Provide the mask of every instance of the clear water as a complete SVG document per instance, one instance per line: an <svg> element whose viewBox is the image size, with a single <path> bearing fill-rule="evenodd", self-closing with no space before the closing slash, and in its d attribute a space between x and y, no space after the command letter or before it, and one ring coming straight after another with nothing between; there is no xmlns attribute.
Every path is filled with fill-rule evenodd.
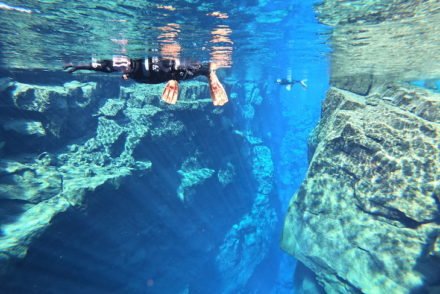
<svg viewBox="0 0 440 294"><path fill-rule="evenodd" d="M279 240L289 201L305 177L308 164L307 139L319 120L322 101L329 86L330 74L335 78L359 75L373 75L384 80L412 81L419 86L438 84L440 47L440 7L433 0L414 8L418 1L329 1L268 1L264 0L216 1L183 0L175 1L9 1L0 3L0 88L5 94L11 81L37 86L60 87L73 80L97 84L95 102L74 101L89 105L83 108L71 105L76 92L61 102L50 99L46 108L23 99L27 107L0 102L1 189L0 204L0 293L293 293L295 260L280 250ZM154 55L219 63L218 75L231 99L225 107L216 109L207 102L200 107L195 101L209 99L203 79L181 85L191 98L181 97L183 108L167 106L158 100L163 86L138 85L122 81L117 74L84 73L66 74L61 67L68 63L84 63L121 54L136 58ZM124 112L109 118L124 126L126 136L99 150L88 148L99 134L99 109L110 99L143 97L143 92L160 115L145 120L145 128L138 116ZM369 22L360 20L364 14L395 10L384 18L401 17L401 21L387 22L381 19ZM274 81L285 77L298 80L307 79L308 89L295 84L291 92ZM37 131L58 123L62 126L56 132L39 135ZM131 161L153 164L150 169L134 168ZM9 122L25 120L27 132ZM136 147L122 157L131 137ZM98 166L97 158L107 152L110 156ZM221 171L230 176L225 185L220 178ZM262 184L271 187L262 194ZM48 158L52 159L48 166L41 163ZM359 16L359 21L349 17L352 13ZM42 122L37 127L29 122ZM44 111L32 110L35 105Z"/></svg>

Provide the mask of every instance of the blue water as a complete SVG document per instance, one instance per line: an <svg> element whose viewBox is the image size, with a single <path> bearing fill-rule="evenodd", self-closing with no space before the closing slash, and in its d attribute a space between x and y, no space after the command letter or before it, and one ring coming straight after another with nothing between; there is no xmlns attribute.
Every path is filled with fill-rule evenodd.
<svg viewBox="0 0 440 294"><path fill-rule="evenodd" d="M280 250L281 231L290 200L305 178L309 161L307 140L320 118L321 104L330 85L330 73L350 74L349 70L329 65L334 48L329 40L333 27L318 22L314 6L322 1L269 1L261 0L215 1L182 0L176 1L20 1L10 0L0 3L0 90L6 98L0 104L0 225L0 293L248 293L275 294L294 293L296 260ZM190 60L215 62L219 65L218 76L229 96L229 102L223 107L211 106L205 78L182 83L179 103L172 107L159 100L164 85L144 85L123 81L119 74L81 72L71 75L62 71L63 65L85 63L101 59L110 59L115 55L125 55L136 58L159 55ZM307 80L307 89L296 83L290 90L275 83L277 78ZM359 58L359 67L353 66L352 70L381 73ZM112 100L125 106L113 114L103 113ZM419 79L407 78L422 88L433 76L428 74ZM396 64L391 64L383 75L395 76ZM333 57L337 62L346 48L339 48ZM438 86L438 79L429 84Z"/></svg>
<svg viewBox="0 0 440 294"><path fill-rule="evenodd" d="M177 135L161 138L145 137L135 150L134 159L151 161L153 168L149 173L133 173L118 181L116 185L104 184L85 192L83 200L53 216L49 224L25 244L25 254L19 258L12 253L0 285L1 293L292 293L295 260L281 251L279 244L281 228L288 202L304 178L307 167L307 137L318 121L321 102L328 87L328 45L325 41L329 28L317 22L313 8L314 1L257 1L221 2L179 1L163 3L138 1L118 2L78 1L74 4L58 1L10 1L1 5L0 16L3 24L14 17L16 24L2 28L2 75L16 81L33 85L61 86L71 80L100 83L108 90L100 92L101 101L118 96L118 90L108 85L118 83L125 86L117 75L83 73L72 76L60 71L63 64L86 62L119 54L140 58L155 54L169 44L178 45L181 58L224 62L218 72L231 100L222 110L220 115L213 115L214 107L208 106L201 111L179 111L161 104L161 108L172 118L183 122L185 131ZM97 122L90 111L78 111L75 116L79 121L83 116L88 127L77 126L71 118L62 128L60 137L32 138L32 143L20 145L27 138L4 130L1 135L6 144L3 148L3 158L13 158L20 162L24 156L35 158L44 153L59 154L72 144L80 146L94 135ZM185 192L185 202L178 198L182 180L182 163L192 156L196 158L192 164L218 171L230 163L235 168L231 184L221 185L213 176ZM3 213L10 215L3 224L14 223L30 204L3 200ZM262 170L271 169L263 178L272 187L262 195L258 190L260 183L255 174L254 160L261 160ZM307 90L298 84L289 90L274 83L276 79L285 77L298 80L307 79ZM270 157L260 158L246 137L254 137ZM26 111L15 114L26 119L41 119L41 115ZM223 13L227 18L209 16L214 10ZM123 152L122 141L113 147ZM259 196L263 204L255 204ZM158 123L153 128L164 127Z"/></svg>

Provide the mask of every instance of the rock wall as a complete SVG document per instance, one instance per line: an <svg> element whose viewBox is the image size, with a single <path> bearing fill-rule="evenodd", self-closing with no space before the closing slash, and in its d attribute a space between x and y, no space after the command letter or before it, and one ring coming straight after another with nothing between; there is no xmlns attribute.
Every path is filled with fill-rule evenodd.
<svg viewBox="0 0 440 294"><path fill-rule="evenodd" d="M440 285L440 193L440 95L406 85L391 84L372 89L367 97L335 88L330 89L323 104L321 121L310 138L309 144L310 162L306 179L292 200L286 218L281 245L286 251L294 256L316 274L316 281L328 293L408 293L415 291L438 293Z"/></svg>
<svg viewBox="0 0 440 294"><path fill-rule="evenodd" d="M114 291L121 293L177 293L188 291L204 293L214 287L221 293L234 293L245 286L269 252L277 220L271 196L273 188L273 165L271 151L258 136L249 129L241 128L236 118L245 117L246 111L232 102L221 108L213 108L206 82L196 81L182 83L179 104L169 106L159 100L163 85L126 84L108 89L104 81L88 82L69 82L59 86L21 83L7 79L2 79L2 116L0 134L3 157L0 161L0 290L4 292L24 293L59 292L68 287L72 292L95 293ZM65 277L59 280L54 272Z"/></svg>

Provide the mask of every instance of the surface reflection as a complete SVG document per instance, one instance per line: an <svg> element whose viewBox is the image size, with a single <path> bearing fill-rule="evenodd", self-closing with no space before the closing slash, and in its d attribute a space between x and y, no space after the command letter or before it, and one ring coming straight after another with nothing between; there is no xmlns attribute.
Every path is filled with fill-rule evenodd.
<svg viewBox="0 0 440 294"><path fill-rule="evenodd" d="M440 45L440 1L408 2L399 4L395 1L366 9L366 3L356 9L352 4L359 1L327 1L319 9L321 13L320 20L335 27L331 38L333 47L332 61L333 65L332 74L333 78L364 74L372 75L381 80L406 80L440 78Z"/></svg>
<svg viewBox="0 0 440 294"><path fill-rule="evenodd" d="M160 52L162 57L172 59L179 59L182 50L181 46L178 42L178 36L180 32L180 25L175 23L170 23L158 29L162 32L158 37L158 41L160 48Z"/></svg>
<svg viewBox="0 0 440 294"><path fill-rule="evenodd" d="M233 45L234 43L231 38L232 30L228 25L216 25L210 33L209 50L210 62L214 64L216 68L227 68L232 66L232 59ZM170 23L158 29L160 33L157 38L157 42L159 46L160 55L164 58L175 59L181 59L183 48L179 41L179 36L183 30L181 25L174 23ZM198 48L204 50L207 48Z"/></svg>
<svg viewBox="0 0 440 294"><path fill-rule="evenodd" d="M210 53L211 57L211 62L217 65L218 68L222 67L226 68L232 66L232 62L233 42L230 37L232 32L229 26L225 25L218 25L211 33L212 36L211 41L212 44Z"/></svg>

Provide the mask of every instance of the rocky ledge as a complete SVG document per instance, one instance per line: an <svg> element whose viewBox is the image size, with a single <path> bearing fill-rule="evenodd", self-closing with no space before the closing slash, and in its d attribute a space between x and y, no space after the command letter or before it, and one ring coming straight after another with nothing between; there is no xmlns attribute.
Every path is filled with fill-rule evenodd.
<svg viewBox="0 0 440 294"><path fill-rule="evenodd" d="M235 293L247 285L270 253L278 215L271 199L274 194L274 168L271 151L260 137L247 128L242 128L238 117L250 119L263 101L255 85L248 85L241 94L250 98L242 108L231 102L225 107L213 108L207 82L195 80L183 83L177 105L167 105L159 99L164 85L119 84L101 78L94 82L73 82L42 85L21 83L7 79L0 80L0 152L3 156L0 162L0 293L24 293L59 292L67 286L55 276L46 276L45 272L56 272L75 281L69 288L73 292L106 292L118 289L124 293L144 293L146 289L145 276L154 278L154 293L207 293L216 287L220 293ZM96 259L79 258L77 248L94 255ZM60 238L62 244L53 247L53 240ZM90 234L101 240L90 243ZM46 270L34 272L35 264ZM239 94L231 92L231 101ZM88 291L83 289L84 284L91 285ZM105 265L97 263L97 259L105 261ZM94 230L100 224L99 233Z"/></svg>
<svg viewBox="0 0 440 294"><path fill-rule="evenodd" d="M393 84L370 90L369 96L361 96L335 88L330 89L323 104L321 120L309 140L309 167L306 179L291 202L286 219L281 244L285 250L314 272L316 284L323 288L326 293L408 293L414 291L433 293L440 290L440 276L438 271L440 264L440 95L406 85Z"/></svg>
<svg viewBox="0 0 440 294"><path fill-rule="evenodd" d="M158 96L161 85L134 85L123 87L116 94L118 98L106 99L104 90L99 90L96 83L69 82L61 86L33 85L2 79L1 94L2 118L0 122L0 151L4 156L0 160L0 274L6 271L10 260L24 257L31 242L49 226L53 217L71 207L80 207L87 192L92 191L105 184L117 187L122 179L134 174L142 174L151 169L151 161L145 158L135 158L134 153L145 137L158 139L179 134L185 129L183 123L164 110L168 107L176 111L189 110L201 110L210 104L210 99L195 100L198 96L207 97L208 93L207 83L191 82L182 91L182 97L188 97L175 106L164 106ZM49 141L58 148L47 149L43 141ZM65 131L73 128L78 132L75 136ZM21 151L22 144L26 147L27 153ZM190 184L196 187L197 181Z"/></svg>

